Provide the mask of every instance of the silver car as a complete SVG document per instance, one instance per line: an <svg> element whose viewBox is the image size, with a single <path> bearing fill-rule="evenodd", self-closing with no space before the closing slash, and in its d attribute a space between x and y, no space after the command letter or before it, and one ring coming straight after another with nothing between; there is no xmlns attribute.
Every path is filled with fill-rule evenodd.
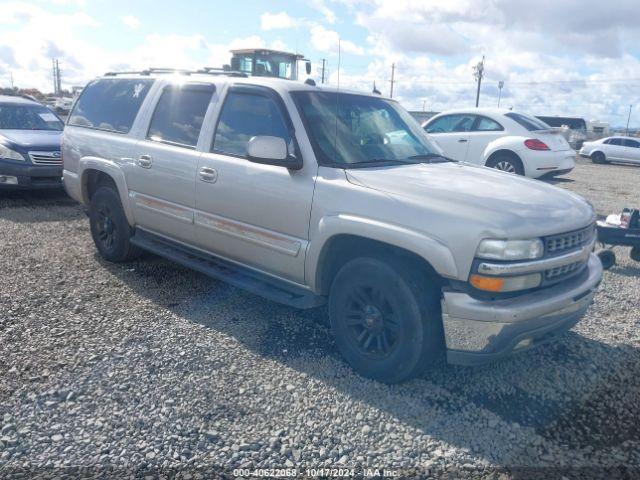
<svg viewBox="0 0 640 480"><path fill-rule="evenodd" d="M137 74L111 74L93 81L84 90L71 113L63 138L64 184L70 195L88 207L91 233L99 253L110 262L134 260L143 249L276 301L304 309L326 304L337 346L349 364L362 375L386 382L398 382L416 375L443 355L452 363L476 365L536 346L571 328L587 310L602 276L601 263L593 253L595 212L590 204L578 196L552 186L483 167L465 165L445 158L410 115L395 101L375 95L341 91L293 81L204 72L183 72L168 75L151 70Z"/></svg>
<svg viewBox="0 0 640 480"><path fill-rule="evenodd" d="M636 138L622 137L608 137L590 142L585 142L579 153L581 156L591 158L594 163L620 162L627 163L640 164L640 139Z"/></svg>

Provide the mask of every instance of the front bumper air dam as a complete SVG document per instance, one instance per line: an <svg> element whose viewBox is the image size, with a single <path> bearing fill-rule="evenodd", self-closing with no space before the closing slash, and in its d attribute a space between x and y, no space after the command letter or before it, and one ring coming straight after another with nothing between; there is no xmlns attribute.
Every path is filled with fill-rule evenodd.
<svg viewBox="0 0 640 480"><path fill-rule="evenodd" d="M585 273L577 278L551 288L503 300L487 301L475 299L463 292L444 292L442 303L442 311L448 363L462 365L478 365L490 362L509 355L517 351L523 351L546 342L567 331L579 321L592 302L595 291L601 280L603 271L601 261L591 252Z"/></svg>

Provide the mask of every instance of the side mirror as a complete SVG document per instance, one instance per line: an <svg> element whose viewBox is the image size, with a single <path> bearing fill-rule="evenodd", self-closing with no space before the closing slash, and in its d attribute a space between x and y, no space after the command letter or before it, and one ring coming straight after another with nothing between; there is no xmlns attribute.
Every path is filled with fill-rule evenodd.
<svg viewBox="0 0 640 480"><path fill-rule="evenodd" d="M306 61L305 65L305 69L308 76L309 75L311 74L311 63L310 61Z"/></svg>
<svg viewBox="0 0 640 480"><path fill-rule="evenodd" d="M247 148L247 154L249 161L256 163L269 165L280 166L290 169L297 170L302 168L302 161L299 159L288 154L286 141L282 137L268 136L255 136L250 139Z"/></svg>

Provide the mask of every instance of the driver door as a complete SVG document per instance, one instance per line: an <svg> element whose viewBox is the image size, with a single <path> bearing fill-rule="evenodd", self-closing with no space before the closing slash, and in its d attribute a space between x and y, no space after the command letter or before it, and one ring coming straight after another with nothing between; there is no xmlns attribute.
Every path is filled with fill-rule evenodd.
<svg viewBox="0 0 640 480"><path fill-rule="evenodd" d="M233 85L228 90L218 118L209 152L203 153L199 160L196 179L196 209L195 218L196 240L200 247L227 259L300 283L304 283L304 263L309 231L309 219L317 168L314 162L304 162L301 170L290 170L284 167L254 163L247 159L247 145L251 137L265 135L284 138L292 155L300 156L291 119L281 96L270 88L248 85Z"/></svg>

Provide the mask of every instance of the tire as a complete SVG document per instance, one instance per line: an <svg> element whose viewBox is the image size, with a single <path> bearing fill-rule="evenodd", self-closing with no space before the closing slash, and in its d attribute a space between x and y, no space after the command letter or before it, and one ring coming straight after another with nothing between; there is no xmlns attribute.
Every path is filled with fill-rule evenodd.
<svg viewBox="0 0 640 480"><path fill-rule="evenodd" d="M640 247L636 246L634 248L633 246L630 252L630 258L635 261L638 262L640 262Z"/></svg>
<svg viewBox="0 0 640 480"><path fill-rule="evenodd" d="M596 164L603 164L607 163L604 153L600 152L594 152L591 156L592 162Z"/></svg>
<svg viewBox="0 0 640 480"><path fill-rule="evenodd" d="M604 270L608 270L616 264L616 257L614 252L610 250L600 250L597 254L602 264Z"/></svg>
<svg viewBox="0 0 640 480"><path fill-rule="evenodd" d="M498 154L498 155L490 159L486 164L488 167L507 172L508 173L512 173L523 176L525 174L523 165L519 158L514 155L504 154Z"/></svg>
<svg viewBox="0 0 640 480"><path fill-rule="evenodd" d="M416 376L442 356L444 349L444 342L438 290L429 287L428 282L413 267L399 262L389 263L373 258L361 257L348 262L337 272L331 287L329 299L329 312L331 327L339 350L349 365L362 376L386 383L397 383Z"/></svg>
<svg viewBox="0 0 640 480"><path fill-rule="evenodd" d="M95 244L101 256L111 262L122 262L134 259L141 255L142 250L130 243L131 230L123 210L118 193L111 186L100 186L93 195L89 207L89 216L91 233Z"/></svg>

